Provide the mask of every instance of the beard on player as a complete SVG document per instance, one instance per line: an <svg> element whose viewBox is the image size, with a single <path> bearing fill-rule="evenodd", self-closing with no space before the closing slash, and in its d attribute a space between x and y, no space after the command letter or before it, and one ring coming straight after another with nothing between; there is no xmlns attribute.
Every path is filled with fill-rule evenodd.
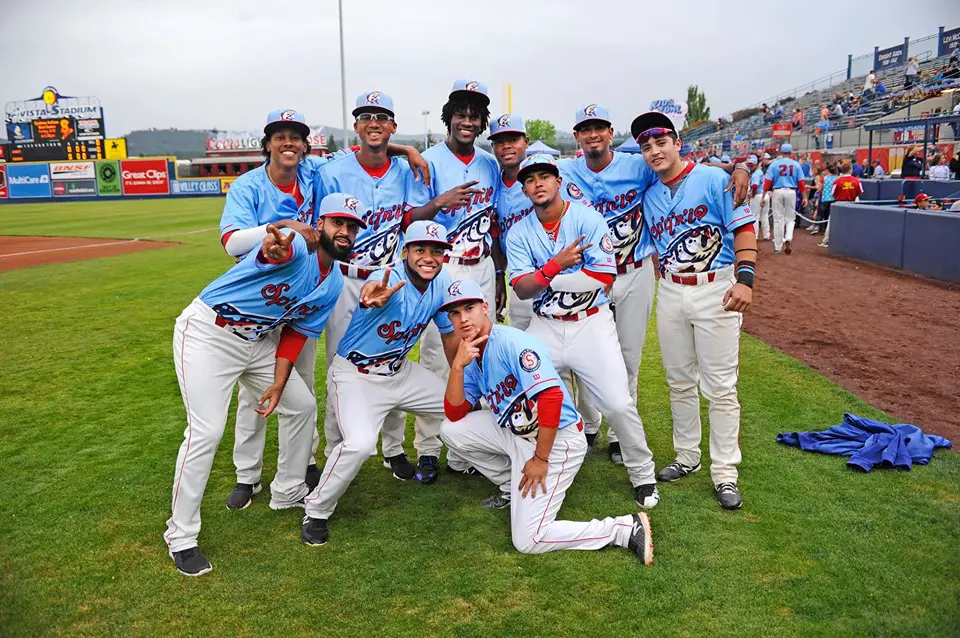
<svg viewBox="0 0 960 638"><path fill-rule="evenodd" d="M338 218L322 218L318 229L320 232L319 247L334 259L340 261L348 261L355 241L359 226L356 222Z"/></svg>

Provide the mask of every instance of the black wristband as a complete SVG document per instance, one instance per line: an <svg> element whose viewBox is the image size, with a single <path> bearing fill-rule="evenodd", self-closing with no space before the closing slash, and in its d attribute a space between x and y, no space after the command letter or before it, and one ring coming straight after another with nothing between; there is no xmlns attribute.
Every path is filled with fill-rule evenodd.
<svg viewBox="0 0 960 638"><path fill-rule="evenodd" d="M737 272L736 281L752 289L754 284L755 274L755 262L751 261L744 260L737 262Z"/></svg>

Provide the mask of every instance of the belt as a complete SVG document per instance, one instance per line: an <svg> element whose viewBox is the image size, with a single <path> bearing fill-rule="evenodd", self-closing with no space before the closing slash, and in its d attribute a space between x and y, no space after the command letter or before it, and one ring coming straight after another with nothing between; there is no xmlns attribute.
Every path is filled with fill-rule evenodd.
<svg viewBox="0 0 960 638"><path fill-rule="evenodd" d="M480 264L488 255L483 256L474 258L464 258L448 256L444 256L444 263L448 263L457 264L465 266L472 266Z"/></svg>
<svg viewBox="0 0 960 638"><path fill-rule="evenodd" d="M669 276L672 282L678 284L690 286L695 286L700 284L713 282L716 277L716 271L710 271L712 272L686 275L681 275L670 273ZM700 275L706 275L705 281L700 281Z"/></svg>
<svg viewBox="0 0 960 638"><path fill-rule="evenodd" d="M356 279L362 279L366 280L376 269L363 268L352 264L338 262L341 273L345 276Z"/></svg>
<svg viewBox="0 0 960 638"><path fill-rule="evenodd" d="M570 315L541 315L542 317L554 320L571 322L572 321L579 321L596 314L600 311L600 306L594 307L584 311Z"/></svg>
<svg viewBox="0 0 960 638"><path fill-rule="evenodd" d="M641 261L624 264L617 266L617 272L621 275L626 274L642 267L643 263L641 259Z"/></svg>

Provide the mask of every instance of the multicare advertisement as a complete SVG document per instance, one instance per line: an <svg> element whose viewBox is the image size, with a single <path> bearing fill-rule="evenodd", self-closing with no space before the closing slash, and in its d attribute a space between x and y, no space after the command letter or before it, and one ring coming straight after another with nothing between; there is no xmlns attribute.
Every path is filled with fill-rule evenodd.
<svg viewBox="0 0 960 638"><path fill-rule="evenodd" d="M50 198L52 193L50 177L47 164L7 164L6 169L9 195L10 199L23 198Z"/></svg>
<svg viewBox="0 0 960 638"><path fill-rule="evenodd" d="M0 199L4 199L8 198L8 188L6 171L6 167L0 164Z"/></svg>
<svg viewBox="0 0 960 638"><path fill-rule="evenodd" d="M123 195L165 195L170 193L170 184L168 168L168 163L166 159L138 159L120 161L120 170Z"/></svg>
<svg viewBox="0 0 960 638"><path fill-rule="evenodd" d="M109 196L114 195L118 196L122 194L121 186L119 162L115 161L100 161L96 163L96 176L98 191L101 196L107 195Z"/></svg>
<svg viewBox="0 0 960 638"><path fill-rule="evenodd" d="M221 186L220 179L190 179L188 180L175 180L171 182L171 194L178 195L194 195L221 194Z"/></svg>

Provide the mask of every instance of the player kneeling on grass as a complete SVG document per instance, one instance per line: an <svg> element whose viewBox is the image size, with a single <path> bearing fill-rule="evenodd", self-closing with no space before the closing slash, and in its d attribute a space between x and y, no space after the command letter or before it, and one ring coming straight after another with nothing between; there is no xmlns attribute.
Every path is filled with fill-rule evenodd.
<svg viewBox="0 0 960 638"><path fill-rule="evenodd" d="M738 509L743 503L737 484L737 468L742 456L739 448L740 408L737 393L741 315L751 304L757 251L753 214L748 206L735 207L732 193L723 192L728 178L721 169L691 164L680 157L681 142L669 117L651 111L635 118L631 129L647 162L659 174L660 182L648 189L643 198L644 217L658 252L662 274L657 309L657 324L663 363L670 392L676 460L657 474L657 481L672 482L699 470L701 431L698 386L709 402L711 470L717 501L726 509Z"/></svg>
<svg viewBox="0 0 960 638"><path fill-rule="evenodd" d="M309 545L324 545L328 538L327 522L338 502L365 462L375 451L377 440L386 417L394 409L422 416L422 424L416 436L439 438L439 427L443 417L443 380L423 366L407 360L407 356L420 339L429 321L436 323L448 362L452 359L458 343L446 314L440 311L444 291L452 280L443 268L445 251L450 248L444 227L434 222L416 221L406 229L402 263L395 269L387 268L373 272L359 293L359 303L341 340L327 376L328 401L333 401L343 440L333 448L324 467L319 484L307 498L302 526L302 541Z"/></svg>
<svg viewBox="0 0 960 638"><path fill-rule="evenodd" d="M213 568L196 543L201 526L200 507L217 448L223 434L232 391L237 383L260 398L257 412L266 418L275 410L286 418L286 427L280 429L278 472L271 486L273 509L301 507L308 490L304 480L312 448L317 406L315 398L293 366L307 337L319 337L343 287L343 277L333 260L347 258L362 222L349 205L356 198L335 192L322 200L319 216L319 235L316 245L294 231L269 225L260 249L251 251L226 273L207 286L176 320L173 344L175 369L189 420L175 466L171 516L164 537L177 568L183 575L196 576L209 572Z"/></svg>
<svg viewBox="0 0 960 638"><path fill-rule="evenodd" d="M441 426L441 438L448 447L467 460L501 490L501 500L510 502L512 543L521 553L532 554L561 550L594 550L613 545L628 548L645 564L653 563L653 546L649 519L646 512L585 522L556 521L565 496L586 456L587 445L582 422L543 342L524 331L491 323L480 285L470 280L459 280L447 287L444 306L460 342L452 364L443 402L447 418ZM483 398L490 409L478 409Z"/></svg>

